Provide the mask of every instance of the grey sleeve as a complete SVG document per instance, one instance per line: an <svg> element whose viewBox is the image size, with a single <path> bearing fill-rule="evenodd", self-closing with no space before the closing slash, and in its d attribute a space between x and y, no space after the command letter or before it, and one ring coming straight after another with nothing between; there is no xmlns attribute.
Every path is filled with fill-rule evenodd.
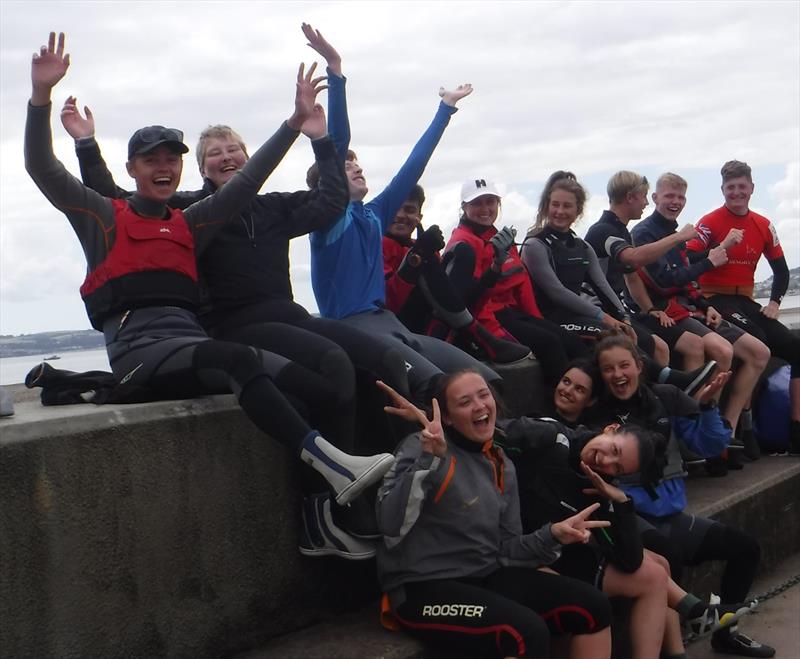
<svg viewBox="0 0 800 659"><path fill-rule="evenodd" d="M615 316L618 320L628 315L626 310L619 298L611 287L599 263L599 260L593 248L589 245L588 255L589 261L588 276L592 286L603 303L611 305L617 312L620 316Z"/></svg>
<svg viewBox="0 0 800 659"><path fill-rule="evenodd" d="M245 165L236 175L214 194L191 205L184 211L186 219L195 232L196 252L201 253L215 231L200 230L214 227L218 229L225 222L235 217L249 205L271 173L281 161L300 133L292 129L284 122L279 128L250 158Z"/></svg>
<svg viewBox="0 0 800 659"><path fill-rule="evenodd" d="M412 528L419 518L426 501L433 490L441 485L453 458L449 452L441 458L422 451L418 433L403 440L395 454L396 460L394 465L385 476L378 492L376 505L378 526L383 534L386 545L390 548L398 544Z"/></svg>
<svg viewBox="0 0 800 659"><path fill-rule="evenodd" d="M578 315L601 319L603 311L587 300L581 297L564 286L558 278L550 263L550 254L548 249L539 239L531 239L526 241L522 250L521 258L527 269L536 288L541 289L552 301L556 301L560 307Z"/></svg>
<svg viewBox="0 0 800 659"><path fill-rule="evenodd" d="M52 205L66 215L82 246L89 269L94 269L106 256L113 240L114 217L111 201L83 185L80 181L69 173L53 152L50 119L52 104L45 106L33 106L29 103L25 131L24 155L26 169L37 186Z"/></svg>

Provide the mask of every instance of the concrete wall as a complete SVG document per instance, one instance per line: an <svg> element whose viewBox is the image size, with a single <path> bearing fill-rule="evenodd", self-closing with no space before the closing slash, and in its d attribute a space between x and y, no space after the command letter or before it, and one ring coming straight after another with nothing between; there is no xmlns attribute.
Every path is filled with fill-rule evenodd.
<svg viewBox="0 0 800 659"><path fill-rule="evenodd" d="M16 415L0 420L0 658L18 658L215 657L258 644L267 638L306 626L325 615L355 608L378 596L373 563L302 557L297 550L298 509L297 460L251 425L231 396L131 405L42 407L31 393L17 388ZM538 364L532 362L504 369L511 410L521 412L541 402Z"/></svg>

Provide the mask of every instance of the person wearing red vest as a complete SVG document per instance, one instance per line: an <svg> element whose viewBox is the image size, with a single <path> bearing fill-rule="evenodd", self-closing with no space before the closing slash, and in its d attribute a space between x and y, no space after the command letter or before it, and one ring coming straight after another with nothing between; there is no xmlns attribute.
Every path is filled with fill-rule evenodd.
<svg viewBox="0 0 800 659"><path fill-rule="evenodd" d="M353 456L328 443L292 406L275 384L298 367L283 359L245 345L210 339L195 316L198 295L195 256L207 246L214 233L248 204L298 136L306 120L313 119L315 98L323 78L313 78L314 65L305 76L302 64L298 73L294 112L225 187L181 212L166 205L179 184L186 147L180 130L151 125L136 131L129 141L127 170L136 183L136 193L128 200L113 200L98 194L73 177L54 156L50 121L52 89L64 76L70 63L63 34L50 33L49 42L32 58L32 89L25 132L25 161L27 171L48 200L67 217L82 245L89 271L81 290L92 325L103 332L113 374L120 387L139 387L158 399L186 398L204 394L234 392L243 410L259 429L283 444L324 477L337 504L344 505L381 477L394 463L390 453L366 457ZM374 546L363 544L363 552L346 552L342 541L342 556L365 559L375 554ZM313 404L313 373L309 371L308 393L296 388L299 400ZM305 382L305 377L293 377L296 383Z"/></svg>
<svg viewBox="0 0 800 659"><path fill-rule="evenodd" d="M425 230L421 228L422 208L425 198L423 187L417 184L395 215L382 240L387 309L395 313L402 323L413 332L426 334L451 341L476 358L497 363L511 363L530 357L530 350L521 344L496 337L474 319L446 274L438 253L444 246L444 240L438 225L432 225ZM416 230L416 240L411 238Z"/></svg>
<svg viewBox="0 0 800 659"><path fill-rule="evenodd" d="M768 346L773 355L788 361L791 367L790 394L791 422L789 453L800 455L800 339L778 320L780 304L789 286L789 271L776 229L767 218L752 211L748 205L755 188L751 169L746 163L733 160L725 163L721 169L722 184L721 188L725 202L723 206L701 218L697 224L698 237L686 244L689 250L703 252L720 245L727 251L728 263L700 275L699 285L709 304L722 314L724 318L752 334ZM766 258L773 272L773 281L768 303L762 306L753 299L755 269L762 255Z"/></svg>
<svg viewBox="0 0 800 659"><path fill-rule="evenodd" d="M505 227L499 231L494 226L499 214L501 197L494 184L483 179L467 180L462 187L462 214L458 226L453 230L445 252L445 262L448 273L457 290L462 291L468 307L479 322L496 336L515 340L530 348L541 364L545 381L550 386L555 386L570 358L590 356L590 351L577 336L544 319L537 305L530 279L522 263L514 242L516 233L512 228Z"/></svg>

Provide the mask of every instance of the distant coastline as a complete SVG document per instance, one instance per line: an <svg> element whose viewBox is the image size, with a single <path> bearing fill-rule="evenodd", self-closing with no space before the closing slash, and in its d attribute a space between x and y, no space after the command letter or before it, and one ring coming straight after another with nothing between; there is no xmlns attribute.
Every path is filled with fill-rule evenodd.
<svg viewBox="0 0 800 659"><path fill-rule="evenodd" d="M4 335L0 336L0 358L19 357L33 355L58 355L71 351L96 349L105 347L103 334L95 330L66 330L49 332L26 334L15 336Z"/></svg>
<svg viewBox="0 0 800 659"><path fill-rule="evenodd" d="M105 347L103 334L95 330L56 331L16 335L0 335L0 358L19 357L34 355L56 355L71 351L96 349ZM790 282L786 297L800 295L800 267L790 269ZM764 281L757 283L754 290L755 298L768 298L772 281L771 277Z"/></svg>

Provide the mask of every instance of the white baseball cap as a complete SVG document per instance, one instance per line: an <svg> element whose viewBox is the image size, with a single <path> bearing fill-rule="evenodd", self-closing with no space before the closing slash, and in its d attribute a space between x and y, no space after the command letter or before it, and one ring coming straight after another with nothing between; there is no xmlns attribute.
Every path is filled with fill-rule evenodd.
<svg viewBox="0 0 800 659"><path fill-rule="evenodd" d="M462 186L461 195L461 201L465 203L469 202L481 196L488 195L496 196L499 200L502 198L494 183L485 179L474 179L465 181Z"/></svg>

